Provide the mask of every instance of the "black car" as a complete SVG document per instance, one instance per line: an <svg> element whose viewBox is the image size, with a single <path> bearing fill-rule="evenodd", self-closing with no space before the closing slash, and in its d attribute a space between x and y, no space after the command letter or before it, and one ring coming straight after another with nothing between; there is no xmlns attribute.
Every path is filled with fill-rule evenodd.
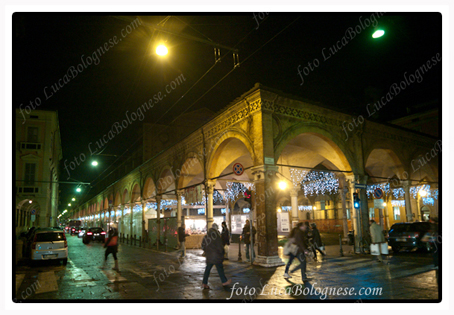
<svg viewBox="0 0 454 315"><path fill-rule="evenodd" d="M104 242L105 240L106 232L100 227L92 227L87 229L83 238L83 242L84 244L88 244L91 241L99 241Z"/></svg>
<svg viewBox="0 0 454 315"><path fill-rule="evenodd" d="M392 226L389 232L388 237L388 243L392 248L393 252L398 252L403 249L411 250L412 249L421 249L430 252L431 248L430 243L421 241L425 234L429 232L433 232L438 230L438 225L434 223L426 222L415 222L413 223L397 223Z"/></svg>

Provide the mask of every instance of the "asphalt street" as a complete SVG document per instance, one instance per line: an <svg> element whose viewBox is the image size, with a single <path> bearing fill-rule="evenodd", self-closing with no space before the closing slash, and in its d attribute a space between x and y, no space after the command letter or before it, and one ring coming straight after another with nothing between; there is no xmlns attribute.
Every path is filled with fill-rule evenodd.
<svg viewBox="0 0 454 315"><path fill-rule="evenodd" d="M73 300L139 300L143 301L170 300L209 300L249 302L265 300L286 301L299 301L306 300L323 302L327 301L348 300L355 302L364 302L380 300L436 300L440 297L432 263L432 257L428 254L416 252L399 253L395 255L389 255L385 264L377 262L374 257L367 255L356 255L344 248L345 255L341 258L338 245L327 248L327 256L325 260L317 262L309 261L306 267L309 281L303 282L299 271L294 272L291 279L283 279L285 266L266 268L238 261L238 244L231 245L229 260L224 262L225 274L233 281L229 287L223 287L215 267L212 269L209 281L210 290L202 290L201 285L206 262L201 250L187 250L186 258L180 258L178 252L160 252L135 246L120 244L118 255L120 272L110 269L114 266L113 257L108 258L108 268L102 268L105 250L101 243L91 243L85 246L78 237L68 235L69 262L65 267L59 262L46 261L33 266L26 260L22 260L15 269L15 291L12 299L18 302ZM289 260L281 254L282 259L285 263Z"/></svg>

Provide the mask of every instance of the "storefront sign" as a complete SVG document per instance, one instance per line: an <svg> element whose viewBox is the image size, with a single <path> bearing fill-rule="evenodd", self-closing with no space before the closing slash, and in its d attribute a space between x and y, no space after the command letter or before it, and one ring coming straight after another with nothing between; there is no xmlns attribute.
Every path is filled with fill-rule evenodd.
<svg viewBox="0 0 454 315"><path fill-rule="evenodd" d="M277 213L278 227L278 231L281 232L286 233L290 232L290 228L289 213L287 212L279 212Z"/></svg>

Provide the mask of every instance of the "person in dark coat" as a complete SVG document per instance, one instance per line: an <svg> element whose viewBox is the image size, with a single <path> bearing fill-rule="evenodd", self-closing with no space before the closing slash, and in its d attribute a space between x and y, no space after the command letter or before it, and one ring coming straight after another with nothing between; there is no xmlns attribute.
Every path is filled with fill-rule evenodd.
<svg viewBox="0 0 454 315"><path fill-rule="evenodd" d="M224 249L222 243L221 235L219 233L217 224L213 223L211 228L208 231L202 242L202 246L201 246L205 253L206 261L206 268L204 274L202 285L202 289L209 289L208 282L209 275L213 265L216 266L219 275L223 286L228 286L231 282L231 280L228 280L225 275L223 266L224 254Z"/></svg>
<svg viewBox="0 0 454 315"><path fill-rule="evenodd" d="M313 223L311 224L312 232L312 243L314 247L314 254L315 260L317 260L317 256L315 250L319 251L322 255L323 256L327 255L319 248L323 245L320 233L318 229L317 228L315 223Z"/></svg>
<svg viewBox="0 0 454 315"><path fill-rule="evenodd" d="M246 246L246 261L250 261L251 240L251 231L250 233L251 228L250 221L246 220L245 226L243 227L242 234L242 239L244 243ZM254 226L252 229L252 241L255 245L255 238L256 230ZM255 254L254 247L252 247L252 260L254 260Z"/></svg>
<svg viewBox="0 0 454 315"><path fill-rule="evenodd" d="M292 278L288 273L290 267L295 257L300 261L300 265L292 270L291 273L299 269L301 269L302 280L305 281L307 280L306 271L306 258L305 256L308 252L306 245L307 243L306 235L307 225L305 225L301 222L299 222L296 227L292 230L288 239L292 239L293 243L298 246L298 251L296 255L290 254L289 257L290 257L285 269L284 278Z"/></svg>
<svg viewBox="0 0 454 315"><path fill-rule="evenodd" d="M225 221L223 222L222 223L222 230L221 234L222 238L222 245L223 243L225 253L224 258L228 260L229 259L228 256L230 241L230 233L228 229Z"/></svg>
<svg viewBox="0 0 454 315"><path fill-rule="evenodd" d="M182 252L181 257L185 257L186 253L185 244L185 240L186 236L190 236L185 232L185 224L182 224L178 229L178 238L180 245L180 251Z"/></svg>
<svg viewBox="0 0 454 315"><path fill-rule="evenodd" d="M105 241L104 248L106 248L105 254L104 267L106 266L107 262L108 255L111 254L113 255L115 263L115 267L111 269L118 271L119 273L119 268L118 263L117 256L116 254L118 250L118 232L115 228L111 228L108 233L109 233L109 238Z"/></svg>

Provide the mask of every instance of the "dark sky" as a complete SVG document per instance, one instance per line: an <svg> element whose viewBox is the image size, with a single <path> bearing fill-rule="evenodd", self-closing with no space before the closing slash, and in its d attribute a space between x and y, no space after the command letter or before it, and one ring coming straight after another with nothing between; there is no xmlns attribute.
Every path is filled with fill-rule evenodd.
<svg viewBox="0 0 454 315"><path fill-rule="evenodd" d="M263 13L248 14L172 15L138 14L134 15L92 14L26 14L16 13L13 17L13 108L24 107L39 96L41 101L40 110L58 110L63 148L63 161L71 162L82 154L88 158L69 174L72 179L90 182L99 176L102 171L93 169L89 164L89 142L94 144L111 129L113 124L124 119L126 111L132 112L159 92L165 92L165 86L182 74L186 80L145 114L144 122L167 124L183 113L206 107L217 112L259 82L263 84L340 111L368 116L366 105L385 95L393 84L405 80L404 73L415 74L418 68L442 51L441 13L399 14L387 13L382 16L370 12L349 14ZM385 122L406 114L441 106L441 61L420 77L420 82L411 83L370 119ZM142 123L137 121L109 142L103 154L121 155L131 144L141 131ZM214 53L211 45L181 36L177 34L200 38L239 50L240 67L229 73L233 68L232 53L221 47L221 62L214 67ZM155 56L152 48L158 40L166 43L170 51L165 59ZM68 202L75 186L61 185L61 211ZM84 69L56 90L51 89L78 65ZM387 32L380 40L372 38L374 20ZM88 56L99 59L99 64L86 65ZM173 34L155 31L153 27L158 24ZM138 17L142 25L133 28L130 23ZM96 50L106 43L109 49L101 54ZM60 180L67 180L68 174L62 167ZM103 156L105 164L112 163L114 159ZM303 79L298 74L299 64ZM115 35L119 43L112 42ZM47 99L45 93L54 95Z"/></svg>

